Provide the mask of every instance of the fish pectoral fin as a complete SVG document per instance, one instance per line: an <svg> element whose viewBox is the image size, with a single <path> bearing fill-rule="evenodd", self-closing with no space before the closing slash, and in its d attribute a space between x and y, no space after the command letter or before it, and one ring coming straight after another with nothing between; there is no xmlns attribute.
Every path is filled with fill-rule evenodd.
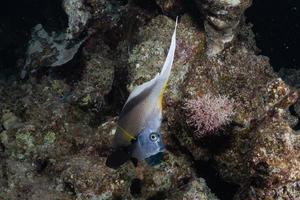
<svg viewBox="0 0 300 200"><path fill-rule="evenodd" d="M113 169L117 169L118 168L129 160L130 160L131 156L131 152L129 151L125 148L120 147L120 148L115 149L107 158L106 162L106 166Z"/></svg>

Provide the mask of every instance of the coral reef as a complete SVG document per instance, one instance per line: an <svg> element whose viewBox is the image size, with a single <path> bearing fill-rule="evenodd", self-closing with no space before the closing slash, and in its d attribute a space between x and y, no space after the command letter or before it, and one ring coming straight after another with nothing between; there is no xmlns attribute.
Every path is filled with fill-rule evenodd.
<svg viewBox="0 0 300 200"><path fill-rule="evenodd" d="M65 11L68 16L68 26L66 31L67 33L66 39L70 40L71 39L78 37L79 34L84 30L87 23L91 15L87 9L87 8L82 0L64 0L63 3L63 7Z"/></svg>
<svg viewBox="0 0 300 200"><path fill-rule="evenodd" d="M84 40L78 42L73 44L67 39L68 36L64 33L57 33L53 32L49 35L42 26L40 23L33 28L32 33L31 39L29 42L28 48L26 54L26 60L23 71L22 70L21 78L25 78L27 71L35 72L33 71L41 66L48 67L53 67L62 65L66 63L72 59L77 52Z"/></svg>
<svg viewBox="0 0 300 200"><path fill-rule="evenodd" d="M129 67L129 75L132 80L128 86L130 91L136 86L151 78L154 75L160 71L160 69L164 62L169 45L172 27L174 27L175 22L168 18L160 15L155 18L143 29L138 32L136 37L137 45L132 50L128 57ZM187 16L183 16L179 22L177 32L177 42L176 59L172 68L172 73L168 90L168 98L176 101L181 99L180 85L181 85L187 73L191 67L191 63L190 60L204 50L204 34L194 26L191 18Z"/></svg>
<svg viewBox="0 0 300 200"><path fill-rule="evenodd" d="M251 25L245 22L243 12L251 4L249 0L195 1L199 7L193 9L205 15L203 19L194 18L181 0L151 1L64 0L60 8L67 21L63 26L52 27L48 24L32 22L33 28L26 53L15 53L18 58L14 69L0 72L0 199L76 199L80 200L105 199L144 199L193 200L198 199L209 200L296 199L300 198L300 145L299 122L300 114L299 87L299 69L285 69L275 73L267 57L258 54ZM116 130L117 117L130 91L138 85L152 78L161 68L167 53L177 14L179 16L175 59L163 104L163 121L161 133L166 147L162 163L152 168L141 162L137 167L130 161L115 170L106 167L105 161L111 150L111 142ZM226 114L217 107L218 101L213 105L215 117L223 117L226 125L217 131L198 137L186 114L185 103L207 95L229 98L222 102L230 112ZM20 79L19 74L22 69L33 72ZM228 99L234 103L234 109L226 103ZM203 162L206 169L213 171L213 176L203 169ZM201 126L198 131L206 130ZM31 34L29 29L23 32ZM1 62L0 67L6 64Z"/></svg>
<svg viewBox="0 0 300 200"><path fill-rule="evenodd" d="M85 41L85 38L79 38L80 34L85 30L85 27L88 21L91 16L89 12L86 7L81 0L65 0L62 5L66 14L68 15L68 25L66 29L61 32L56 32L52 31L50 34L45 30L41 24L37 24L36 26L32 28L31 39L28 44L26 55L26 59L25 64L23 70L21 74L21 78L25 78L27 71L33 72L35 68L36 69L40 67L53 67L60 66L66 63L72 59L77 52L82 43Z"/></svg>
<svg viewBox="0 0 300 200"><path fill-rule="evenodd" d="M300 83L299 79L300 75L300 70L296 69L284 69L284 68L280 70L279 74L288 84L292 86L300 93ZM299 119L300 117L300 99L298 99L294 106L294 110Z"/></svg>
<svg viewBox="0 0 300 200"><path fill-rule="evenodd" d="M210 56L213 56L221 52L224 48L226 44L232 41L236 34L236 30L244 12L251 4L251 0L206 0L204 1L197 1L199 8L203 12L205 19L204 24L205 28L207 45L207 49L206 53Z"/></svg>
<svg viewBox="0 0 300 200"><path fill-rule="evenodd" d="M183 2L180 0L155 0L158 6L161 8L162 12L168 15L172 15L173 17L183 12Z"/></svg>
<svg viewBox="0 0 300 200"><path fill-rule="evenodd" d="M99 38L95 43L91 49L85 47L83 52L84 56L85 54L83 64L85 67L85 72L82 77L80 81L76 85L74 91L70 96L70 102L89 109L99 112L105 103L104 97L110 92L113 84L116 62L111 59L110 52L110 48L102 41Z"/></svg>
<svg viewBox="0 0 300 200"><path fill-rule="evenodd" d="M238 32L237 40L233 42L231 47L225 50L222 55L212 58L201 55L202 50L190 55L195 58L187 61L185 65L189 66L187 73L178 72L176 67L178 62L180 62L180 56L175 60L174 69L168 89L168 96L166 100L167 110L168 115L167 120L170 127L181 145L188 149L196 160L211 160L215 163L215 167L220 174L226 181L235 183L243 186L247 179L249 182L253 180L251 173L256 169L252 163L255 155L248 153L258 148L253 141L253 135L259 135L258 128L266 120L268 125L276 127L273 133L277 132L284 127L289 126L284 116L289 115L289 110L286 110L297 100L297 93L283 82L273 71L266 57L256 55L256 49L251 32L244 23L240 25L245 27L242 31ZM238 125L233 129L226 129L222 131L228 136L222 140L224 144L218 146L213 142L218 142L217 138L207 138L202 140L196 137L190 131L182 119L182 108L184 101L199 95L204 95L209 93L225 95L235 100L237 105L232 124ZM149 48L144 47L154 44L157 41L155 32L150 41L139 46L139 51L133 49L133 53L134 57L145 58L151 67L144 68L141 61L135 61L135 69L131 74L135 76L133 82L149 79L148 74L154 74L157 59L153 60L153 54L143 52ZM279 142L269 147L269 151L282 158L283 160L277 161L281 164L288 162L288 160L284 160L289 154L294 155L293 159L296 161L299 156L297 152L298 138L292 146L295 149L288 153L281 146L286 143ZM276 126L274 121L266 117L273 113L281 113L279 126ZM281 180L280 184L286 184L286 188L300 178L296 175L295 179L287 176L287 182ZM262 191L268 190L267 187L260 186L257 198L267 198ZM273 179L282 172L275 170L275 173L269 174L267 179ZM293 138L294 133L290 131L280 131ZM298 170L293 167L289 173L294 174L298 174ZM279 187L274 183L269 183L269 187ZM277 136L273 134L269 136L274 140ZM178 52L183 48L178 44ZM128 62L132 63L131 56L130 54ZM184 65L180 68L185 71ZM179 90L174 89L175 84ZM204 141L210 141L206 145ZM161 28L152 28L156 30ZM180 29L180 21L179 26L179 33ZM183 78L178 80L178 77ZM289 149L292 147L285 147ZM267 157L261 159L265 160ZM245 199L241 197L238 199ZM178 38L181 39L179 34Z"/></svg>
<svg viewBox="0 0 300 200"><path fill-rule="evenodd" d="M190 182L188 186L184 186L188 188L185 189L185 191L176 191L168 197L165 199L172 199L177 200L181 199L186 200L194 199L212 200L217 200L217 198L212 194L210 192L206 185L204 180L200 178Z"/></svg>
<svg viewBox="0 0 300 200"><path fill-rule="evenodd" d="M250 158L248 163L250 170L249 169L250 177L247 184L243 185L241 192L236 199L271 199L275 196L282 198L297 199L300 197L299 188L299 163L299 143L300 139L299 134L292 130L286 121L283 120L280 113L277 113L273 116L268 116L255 131L250 133L253 137L251 141L252 150L248 155Z"/></svg>

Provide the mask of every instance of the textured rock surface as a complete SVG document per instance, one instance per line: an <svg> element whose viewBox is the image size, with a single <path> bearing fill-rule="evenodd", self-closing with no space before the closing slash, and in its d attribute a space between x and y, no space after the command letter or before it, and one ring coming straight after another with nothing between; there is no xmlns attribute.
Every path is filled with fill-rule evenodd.
<svg viewBox="0 0 300 200"><path fill-rule="evenodd" d="M206 53L210 56L213 56L221 52L224 48L226 43L228 43L232 41L236 34L237 30L236 30L239 24L243 14L246 8L248 8L251 4L251 0L207 0L203 1L196 1L199 7L202 11L205 19L204 24L205 28L207 45L207 49Z"/></svg>
<svg viewBox="0 0 300 200"><path fill-rule="evenodd" d="M21 88L16 85L13 90L4 89L5 99L1 98L1 102L6 102L7 98L14 98L15 102L1 104L1 109L12 109L18 103L20 110L9 118L7 112L3 113L3 120L18 117L23 120L21 126L13 127L1 131L1 158L5 162L1 162L1 187L0 196L5 199L38 199L42 197L46 199L56 198L61 199L112 199L116 198L133 199L129 189L133 180L141 173L143 181L141 193L134 195L136 199L146 199L171 191L186 191L180 188L195 176L190 162L176 148L170 141L167 146L174 150L166 153L163 163L155 169L142 164L142 172L137 172L132 163L128 163L116 171L105 167L105 161L116 126L114 122L116 118L106 120L103 124L92 126L93 115L77 106L78 104L69 104L67 99L71 89L63 81L49 80L45 77L40 83L34 81L24 84ZM202 180L200 188L192 188L193 191L198 191L197 195L213 197ZM163 137L167 137L167 132L165 128Z"/></svg>
<svg viewBox="0 0 300 200"><path fill-rule="evenodd" d="M178 14L183 12L183 2L180 0L155 0L157 4L161 9L163 13L173 16L173 17L178 16Z"/></svg>
<svg viewBox="0 0 300 200"><path fill-rule="evenodd" d="M299 134L289 127L288 123L282 119L281 113L277 113L272 116L268 116L254 132L250 133L253 137L251 141L252 149L248 156L250 159L248 164L249 168L250 178L248 178L248 183L243 186L240 193L236 197L236 199L270 199L277 197L280 199L298 199L300 194L299 191L300 187L299 182L299 143L300 139Z"/></svg>
<svg viewBox="0 0 300 200"><path fill-rule="evenodd" d="M86 29L86 25L91 15L85 5L84 5L82 0L63 0L62 6L64 10L68 17L68 26L63 30L59 32L51 31L53 32L47 32L40 23L36 25L36 26L32 28L31 39L28 44L26 55L26 59L21 77L24 78L27 72L40 67L53 67L60 66L70 61L74 56L85 39L80 38L80 34Z"/></svg>
<svg viewBox="0 0 300 200"><path fill-rule="evenodd" d="M84 48L84 53L85 57L83 65L85 66L85 71L83 75L81 80L76 84L75 88L74 93L71 94L70 101L83 107L89 108L99 112L105 103L104 97L110 92L113 84L114 79L114 75L116 62L112 60L110 54L110 49L103 41L99 40L94 44L94 49Z"/></svg>
<svg viewBox="0 0 300 200"><path fill-rule="evenodd" d="M129 55L128 61L130 66L129 73L132 81L128 87L130 91L136 86L150 79L161 70L161 68L165 60L168 49L169 48L171 35L175 24L174 21L164 16L158 16L151 21L147 26L141 29L137 35L137 44ZM169 98L173 101L178 101L181 97L180 87L188 72L191 67L191 60L202 52L204 47L204 34L196 28L191 19L187 16L183 16L179 22L177 33L177 49L175 55L176 58L172 69L172 73L168 90Z"/></svg>
<svg viewBox="0 0 300 200"><path fill-rule="evenodd" d="M26 71L32 71L37 68L42 66L47 67L53 67L62 65L66 63L72 59L77 52L80 46L84 42L82 40L73 44L66 38L68 36L64 33L57 33L53 32L50 34L45 31L45 30L40 23L33 28L32 33L31 39L29 42L28 48L26 54L26 60L23 71L20 77L24 78Z"/></svg>
<svg viewBox="0 0 300 200"><path fill-rule="evenodd" d="M299 81L300 74L300 70L298 69L281 69L279 73L280 76L290 85L296 88L299 94L300 92L300 79ZM300 99L297 99L299 100L295 103L294 108L295 112L299 119L300 119Z"/></svg>
<svg viewBox="0 0 300 200"><path fill-rule="evenodd" d="M200 22L189 16L181 1L174 0L145 2L129 1L72 0L65 1L64 8L68 16L68 25L63 32L51 33L40 26L35 35L47 36L32 41L31 46L35 51L28 50L33 57L29 56L30 69L37 69L41 66L50 66L58 60L51 58L61 55L53 48L53 44L62 45L71 51L82 34L89 34L76 60L65 65L61 68L53 68L36 73L21 81L18 78L19 72L0 74L0 199L165 199L208 200L225 199L229 196L237 200L268 199L299 199L300 162L299 115L298 84L298 70L285 71L275 74L266 56L258 55L251 26L245 23L242 14L251 1L202 1L201 7L206 21ZM117 170L108 169L105 165L105 160L111 149L111 141L115 132L117 116L130 91L136 86L150 79L161 69L167 53L175 21L165 15L174 17L182 12L187 14L179 16L176 54L170 80L164 98L162 136L167 149L162 164L152 168L141 162L137 168L130 161ZM203 138L195 137L194 129L186 123L186 111L182 108L186 100L197 98L206 94L225 95L235 101L234 112L231 123L222 129ZM229 191L218 182L238 187L229 195L223 195ZM220 52L212 58L205 54L205 42L213 53ZM207 168L216 174L211 175L201 168L200 162L208 163ZM232 37L236 38L222 51L224 43L230 41ZM199 28L202 23L206 24L206 31ZM206 180L200 178L204 173ZM67 56L73 57L74 51ZM50 44L46 38L52 38Z"/></svg>
<svg viewBox="0 0 300 200"><path fill-rule="evenodd" d="M260 159L268 163L273 173L267 173L268 186L258 188L257 197L263 199L269 197L265 194L269 187L274 188L286 186L294 186L299 178L298 174L299 140L295 138L290 126L282 116L289 114L287 108L296 102L298 97L297 93L282 81L273 71L266 57L256 55L252 34L246 26L237 36L237 40L220 55L213 58L201 55L199 51L191 51L192 55L198 55L184 63L188 67L186 73L177 74L177 64L181 57L176 59L168 91L169 95L166 101L168 117L167 121L180 144L190 151L195 159L204 160L213 160L217 170L223 178L229 182L240 184L253 181L253 172L258 166L252 160ZM233 129L229 127L220 132L220 136L199 140L193 136L183 120L182 107L183 100L209 93L225 95L236 101L235 115L232 123L237 125ZM133 83L149 79L148 74L154 74L153 70L158 63L147 57L153 54L147 52L145 46L156 44L152 42L144 42L135 47L129 57L129 62L136 70L130 71L133 78ZM272 154L262 157L262 152L256 152L257 148L261 150L261 144L263 140L275 141L265 149ZM260 133L258 127L265 123L272 127L272 132L265 129ZM268 139L258 138L258 143L254 143L254 135L265 135L270 132ZM151 67L144 68L145 61L134 60L134 58L145 58ZM274 113L279 116L279 124L270 117ZM278 137L288 138L285 142L278 141ZM216 142L222 138L223 144L216 146ZM281 173L286 179L278 179ZM288 171L289 168L291 176L283 173ZM266 159L272 159L273 155L277 159L270 161ZM146 33L142 31L145 38L149 37ZM156 33L152 33L152 38L156 38ZM292 166L286 164L293 160ZM275 135L279 132L286 136ZM182 50L179 44L177 52ZM178 77L183 77L182 81L178 81ZM293 155L293 158L287 158L287 155ZM279 186L274 180L280 181ZM181 69L185 68L180 64ZM177 86L174 88L175 81ZM282 166L281 170L278 165Z"/></svg>
<svg viewBox="0 0 300 200"><path fill-rule="evenodd" d="M182 191L176 191L168 197L165 199L180 200L178 199L187 200L193 200L197 199L209 200L215 200L219 199L217 198L212 194L210 192L209 188L205 185L205 181L203 179L199 178L199 179L194 180L189 183L184 187L186 188Z"/></svg>
<svg viewBox="0 0 300 200"><path fill-rule="evenodd" d="M91 16L87 8L84 4L84 0L64 0L62 5L65 11L68 16L68 27L66 31L67 34L66 39L72 39L78 37L79 34L84 30L85 30L86 25Z"/></svg>

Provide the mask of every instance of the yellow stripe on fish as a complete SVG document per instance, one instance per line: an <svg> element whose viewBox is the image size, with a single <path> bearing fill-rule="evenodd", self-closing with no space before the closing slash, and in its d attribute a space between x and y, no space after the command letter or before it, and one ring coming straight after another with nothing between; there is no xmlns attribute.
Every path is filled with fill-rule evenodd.
<svg viewBox="0 0 300 200"><path fill-rule="evenodd" d="M117 128L120 129L123 134L122 134L124 139L129 142L131 142L131 141L136 139L134 136L129 133L123 128L119 125L117 125Z"/></svg>
<svg viewBox="0 0 300 200"><path fill-rule="evenodd" d="M168 82L168 80L167 80L164 85L160 93L159 98L159 107L161 113L162 111L162 105L164 90L165 92Z"/></svg>

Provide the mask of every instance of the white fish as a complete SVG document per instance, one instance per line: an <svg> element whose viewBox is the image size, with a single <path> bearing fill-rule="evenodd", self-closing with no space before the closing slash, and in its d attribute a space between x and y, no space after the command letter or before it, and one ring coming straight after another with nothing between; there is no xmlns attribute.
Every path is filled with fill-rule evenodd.
<svg viewBox="0 0 300 200"><path fill-rule="evenodd" d="M152 156L157 155L165 149L160 135L160 130L162 115L162 102L163 94L167 85L171 71L176 47L176 40L177 18L176 23L167 57L160 73L159 73L151 80L136 87L129 96L123 108L119 117L117 130L113 142L113 146L115 149L120 148L126 148L129 156L141 160L148 159Z"/></svg>

